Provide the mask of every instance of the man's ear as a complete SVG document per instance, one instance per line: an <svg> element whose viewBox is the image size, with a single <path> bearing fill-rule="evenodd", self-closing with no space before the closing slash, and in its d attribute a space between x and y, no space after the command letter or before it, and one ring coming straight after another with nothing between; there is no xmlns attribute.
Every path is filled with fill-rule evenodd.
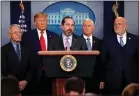
<svg viewBox="0 0 139 96"><path fill-rule="evenodd" d="M11 33L8 33L8 37L11 38Z"/></svg>

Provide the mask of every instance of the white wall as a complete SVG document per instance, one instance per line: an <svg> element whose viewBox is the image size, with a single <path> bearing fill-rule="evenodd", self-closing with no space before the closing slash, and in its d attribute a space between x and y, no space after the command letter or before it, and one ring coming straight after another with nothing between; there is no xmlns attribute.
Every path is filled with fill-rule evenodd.
<svg viewBox="0 0 139 96"><path fill-rule="evenodd" d="M126 1L124 4L125 11L124 12L125 18L127 19L128 27L127 31L130 33L137 35L139 35L139 2L137 1L131 1L133 2L129 1Z"/></svg>
<svg viewBox="0 0 139 96"><path fill-rule="evenodd" d="M3 45L9 42L8 33L8 29L10 25L10 2L8 1L2 1L1 4L1 45Z"/></svg>

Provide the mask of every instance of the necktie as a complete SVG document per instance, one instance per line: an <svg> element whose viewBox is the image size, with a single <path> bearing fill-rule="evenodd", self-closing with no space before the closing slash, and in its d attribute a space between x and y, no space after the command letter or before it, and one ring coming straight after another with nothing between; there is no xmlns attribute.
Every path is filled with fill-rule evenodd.
<svg viewBox="0 0 139 96"><path fill-rule="evenodd" d="M16 51L19 61L21 60L20 49L19 48L19 44L17 44L16 47Z"/></svg>
<svg viewBox="0 0 139 96"><path fill-rule="evenodd" d="M123 47L124 46L123 37L119 37L120 39L120 45Z"/></svg>
<svg viewBox="0 0 139 96"><path fill-rule="evenodd" d="M88 50L92 51L90 50L92 50L90 39L91 38L87 38L87 44Z"/></svg>
<svg viewBox="0 0 139 96"><path fill-rule="evenodd" d="M67 49L67 51L70 51L70 44L68 40L69 38L67 36L66 40L65 45Z"/></svg>
<svg viewBox="0 0 139 96"><path fill-rule="evenodd" d="M41 32L40 41L41 49L42 51L46 51L45 39L44 38L43 33L45 32Z"/></svg>

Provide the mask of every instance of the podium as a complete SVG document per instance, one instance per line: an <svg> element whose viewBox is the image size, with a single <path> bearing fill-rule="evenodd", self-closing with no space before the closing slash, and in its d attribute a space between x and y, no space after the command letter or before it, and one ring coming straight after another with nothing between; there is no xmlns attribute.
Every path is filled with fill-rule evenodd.
<svg viewBox="0 0 139 96"><path fill-rule="evenodd" d="M81 77L91 77L93 72L93 68L95 64L95 58L98 54L99 56L99 51L95 50L97 51L39 51L38 54L42 57L42 61L46 69L45 73L46 71L46 76L49 77L57 77L55 78L68 77L74 76ZM62 69L60 65L60 61L63 56L65 56L66 55L71 55L75 57L77 62L77 66L76 66L75 70L71 71L72 72L67 72L63 70Z"/></svg>
<svg viewBox="0 0 139 96"><path fill-rule="evenodd" d="M46 71L46 76L52 78L56 78L58 79L53 79L52 85L53 93L54 96L63 96L63 89L65 82L65 81L67 78L68 77L76 76L79 77L92 77L92 72L93 74L96 58L96 56L100 54L100 52L96 50L92 51L39 51L38 54L42 57L42 61L44 65L45 69L46 67L45 73ZM63 56L65 56L66 55L71 55L75 57L77 61L77 65L75 69L73 71L69 72L67 72L63 70L62 69L60 65L60 61Z"/></svg>

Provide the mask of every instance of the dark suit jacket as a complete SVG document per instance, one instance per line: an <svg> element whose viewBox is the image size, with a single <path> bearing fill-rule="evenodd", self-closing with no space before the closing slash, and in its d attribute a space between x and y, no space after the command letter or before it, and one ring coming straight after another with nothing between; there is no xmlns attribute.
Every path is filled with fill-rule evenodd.
<svg viewBox="0 0 139 96"><path fill-rule="evenodd" d="M33 64L35 64L34 60L33 60L35 56L30 49L22 44L21 45L21 61L19 61L17 55L13 46L11 42L7 44L2 47L1 50L2 54L1 52L2 60L1 64L2 66L2 75L5 76L12 75L16 77L19 81L22 80L27 80L28 82L32 79L33 69L33 67L34 69Z"/></svg>
<svg viewBox="0 0 139 96"><path fill-rule="evenodd" d="M25 32L22 37L22 42L27 45L31 47L36 53L39 51L41 51L41 47L39 38L38 34L37 29L35 29L29 32ZM47 49L49 49L51 39L53 39L51 38L58 35L48 30L46 30L47 34L47 38L48 42Z"/></svg>
<svg viewBox="0 0 139 96"><path fill-rule="evenodd" d="M41 47L39 38L38 34L37 29L35 29L29 32L24 33L22 37L22 42L26 45L30 47L31 47L31 48L34 52L34 53L38 54L38 51L41 51ZM39 79L37 81L41 80L40 79L40 77L42 73L42 69L43 63L39 55L36 59L34 59L36 63L38 63L35 68L36 72L35 70L35 78ZM50 44L52 37L56 36L58 35L48 30L46 30L47 34L47 41L48 39L47 43L48 42L47 46L47 50L49 50Z"/></svg>
<svg viewBox="0 0 139 96"><path fill-rule="evenodd" d="M70 49L73 50L87 50L87 46L84 38L79 37L73 34L72 40L72 44ZM56 36L58 37L53 38L50 46L50 50L66 50L66 48L64 48L63 40L62 35L60 36Z"/></svg>
<svg viewBox="0 0 139 96"><path fill-rule="evenodd" d="M86 79L86 91L89 92L99 93L99 84L101 80L102 76L100 76L104 74L101 74L101 66L102 68L101 64L102 64L100 55L99 55L95 57L93 57L95 61L94 62L94 66L92 70L93 70L92 78L90 78ZM92 36L92 41L93 39L92 44L93 42L92 46L92 50L96 50L100 51L102 46L102 41L98 38L94 36ZM89 58L87 62L90 62L92 59L92 57L87 57ZM83 38L83 35L82 36Z"/></svg>
<svg viewBox="0 0 139 96"><path fill-rule="evenodd" d="M136 36L132 34L128 33L127 34L127 41L125 46L123 47L122 48L117 39L117 38L116 34L113 34L104 38L104 43L102 52L103 62L103 63L105 67L104 69L105 69L104 73L105 77L105 87L112 88L118 88L122 85L123 75L126 81L125 83L127 84L131 82L137 82L138 72L138 64L137 43L138 43L137 40L139 37Z"/></svg>

